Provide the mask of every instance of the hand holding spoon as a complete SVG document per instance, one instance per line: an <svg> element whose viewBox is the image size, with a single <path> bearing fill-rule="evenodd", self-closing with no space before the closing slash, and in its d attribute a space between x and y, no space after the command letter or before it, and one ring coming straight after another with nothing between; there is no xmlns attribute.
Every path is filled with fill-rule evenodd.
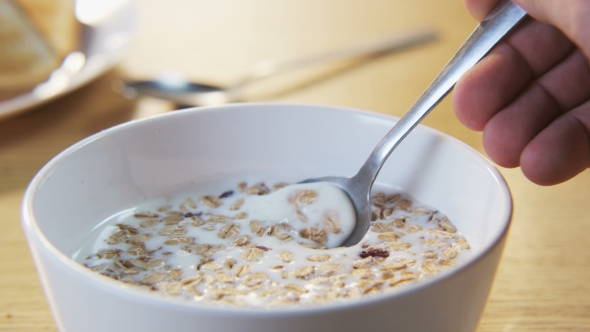
<svg viewBox="0 0 590 332"><path fill-rule="evenodd" d="M507 0L502 0L496 6L480 24L417 101L382 140L378 144L356 175L349 178L345 177L329 176L304 180L300 183L328 182L340 187L349 197L356 211L356 225L352 233L344 242L342 246L351 246L360 242L368 229L370 221L370 193L373 183L383 164L390 154L415 126L450 92L460 77L486 55L526 14L524 10Z"/></svg>

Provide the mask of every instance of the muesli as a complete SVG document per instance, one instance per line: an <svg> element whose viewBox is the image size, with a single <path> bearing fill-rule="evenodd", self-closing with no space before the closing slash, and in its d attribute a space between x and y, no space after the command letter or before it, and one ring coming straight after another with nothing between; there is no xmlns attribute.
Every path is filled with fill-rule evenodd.
<svg viewBox="0 0 590 332"><path fill-rule="evenodd" d="M351 230L350 209L337 200L320 204L326 194L321 187L288 186L284 182L273 185L240 182L235 187L218 192L196 192L171 196L165 205L156 206L150 202L119 214L101 224L73 258L93 271L128 284L159 292L163 295L225 305L265 307L329 303L394 291L404 285L426 279L457 265L470 255L470 245L445 215L413 200L402 192L377 184L371 197L372 207L371 227L362 242L352 247L331 247L344 240ZM257 210L252 201L271 196L280 197L282 208L273 210L264 206Z"/></svg>

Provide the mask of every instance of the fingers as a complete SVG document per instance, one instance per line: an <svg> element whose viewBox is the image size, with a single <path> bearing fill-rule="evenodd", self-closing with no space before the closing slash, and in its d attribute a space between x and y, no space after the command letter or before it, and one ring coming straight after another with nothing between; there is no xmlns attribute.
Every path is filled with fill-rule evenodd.
<svg viewBox="0 0 590 332"><path fill-rule="evenodd" d="M482 21L485 17L497 3L500 0L464 0L465 5L470 14L478 21Z"/></svg>
<svg viewBox="0 0 590 332"><path fill-rule="evenodd" d="M521 167L523 172L531 181L541 185L553 185L570 179L590 166L590 70L589 66L590 46L590 0L513 0L537 20L527 19L487 56L457 82L453 96L455 111L460 121L470 128L484 131L483 140L486 151L492 160L504 167ZM481 20L497 2L496 0L465 0L466 7L476 19Z"/></svg>
<svg viewBox="0 0 590 332"><path fill-rule="evenodd" d="M578 48L575 51L544 75L538 79L537 83L543 87L552 97L562 112L568 111L578 106L590 98L590 69L588 61Z"/></svg>
<svg viewBox="0 0 590 332"><path fill-rule="evenodd" d="M494 115L485 126L483 138L486 151L492 160L504 167L518 167L521 162L521 155L529 143L541 132L564 113L590 99L590 70L587 62L579 50L575 50L567 57L526 89L510 104Z"/></svg>
<svg viewBox="0 0 590 332"><path fill-rule="evenodd" d="M573 46L558 30L548 25L528 19L524 21L504 42L500 44L457 82L453 96L454 109L459 120L470 129L477 130L482 130L488 121L498 112L513 101L516 96L520 93L536 78L550 69L572 50Z"/></svg>
<svg viewBox="0 0 590 332"><path fill-rule="evenodd" d="M536 136L526 147L522 153L521 162L521 168L526 177L533 182L542 185L554 185L569 180L590 166L590 101L582 105L558 118Z"/></svg>
<svg viewBox="0 0 590 332"><path fill-rule="evenodd" d="M494 116L485 126L483 137L483 141L484 147L489 157L499 165L505 167L516 167L520 166L520 155L531 140L546 127L556 118L560 115L560 111L557 105L551 97L543 88L538 85L533 85L512 103Z"/></svg>
<svg viewBox="0 0 590 332"><path fill-rule="evenodd" d="M489 120L501 109L510 103L529 83L533 78L531 71L520 55L509 44L505 43L497 47L497 48L472 69L467 72L457 83L454 90L453 99L454 108L457 118L467 127L473 130L481 131Z"/></svg>
<svg viewBox="0 0 590 332"><path fill-rule="evenodd" d="M556 26L567 36L581 49L586 57L590 59L590 19L590 1L584 0L565 0L561 1L549 0L512 0L517 4L525 9L529 15L540 21ZM469 2L477 2L473 0Z"/></svg>

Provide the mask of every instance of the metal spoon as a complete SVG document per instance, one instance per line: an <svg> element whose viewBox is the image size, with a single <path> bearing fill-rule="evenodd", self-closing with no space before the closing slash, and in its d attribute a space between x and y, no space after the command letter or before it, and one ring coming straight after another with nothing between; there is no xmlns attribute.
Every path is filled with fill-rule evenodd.
<svg viewBox="0 0 590 332"><path fill-rule="evenodd" d="M321 181L330 182L344 190L349 196L356 211L357 224L348 239L344 242L342 246L351 246L360 242L368 230L370 219L370 193L373 183L383 164L391 153L406 136L452 89L460 77L486 55L526 14L524 10L507 0L502 0L493 9L474 31L450 61L417 101L384 138L380 141L358 173L350 178L333 176L308 179L299 183L308 183Z"/></svg>
<svg viewBox="0 0 590 332"><path fill-rule="evenodd" d="M359 44L317 55L297 60L281 63L277 63L269 61L262 61L254 65L248 75L231 86L226 88L205 84L186 81L181 75L174 75L154 80L131 82L125 82L121 92L126 96L131 98L140 95L144 95L172 101L179 105L201 106L222 104L232 102L239 101L244 88L255 81L306 67L350 60L369 58L403 50L435 40L437 34L428 28L396 34L382 38L365 42Z"/></svg>

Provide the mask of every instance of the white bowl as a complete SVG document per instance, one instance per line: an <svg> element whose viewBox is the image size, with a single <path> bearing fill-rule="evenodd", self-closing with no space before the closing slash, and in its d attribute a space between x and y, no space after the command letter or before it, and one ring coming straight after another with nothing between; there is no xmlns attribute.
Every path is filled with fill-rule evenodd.
<svg viewBox="0 0 590 332"><path fill-rule="evenodd" d="M393 153L383 168L377 181L397 185L421 202L437 208L449 217L470 242L473 254L468 262L450 272L384 295L350 302L309 307L266 309L244 308L216 308L164 298L98 275L70 259L90 230L113 213L152 197L156 197L204 180L221 179L247 173L282 175L290 179L326 175L354 175L376 144L396 122L395 118L363 111L324 106L281 104L236 104L228 106L183 110L148 119L129 122L96 134L72 146L53 159L36 176L26 191L22 209L24 231L58 329L63 332L170 331L310 331L439 331L458 332L475 330L486 302L501 255L512 213L512 203L509 189L500 174L485 158L458 140L419 125Z"/></svg>

